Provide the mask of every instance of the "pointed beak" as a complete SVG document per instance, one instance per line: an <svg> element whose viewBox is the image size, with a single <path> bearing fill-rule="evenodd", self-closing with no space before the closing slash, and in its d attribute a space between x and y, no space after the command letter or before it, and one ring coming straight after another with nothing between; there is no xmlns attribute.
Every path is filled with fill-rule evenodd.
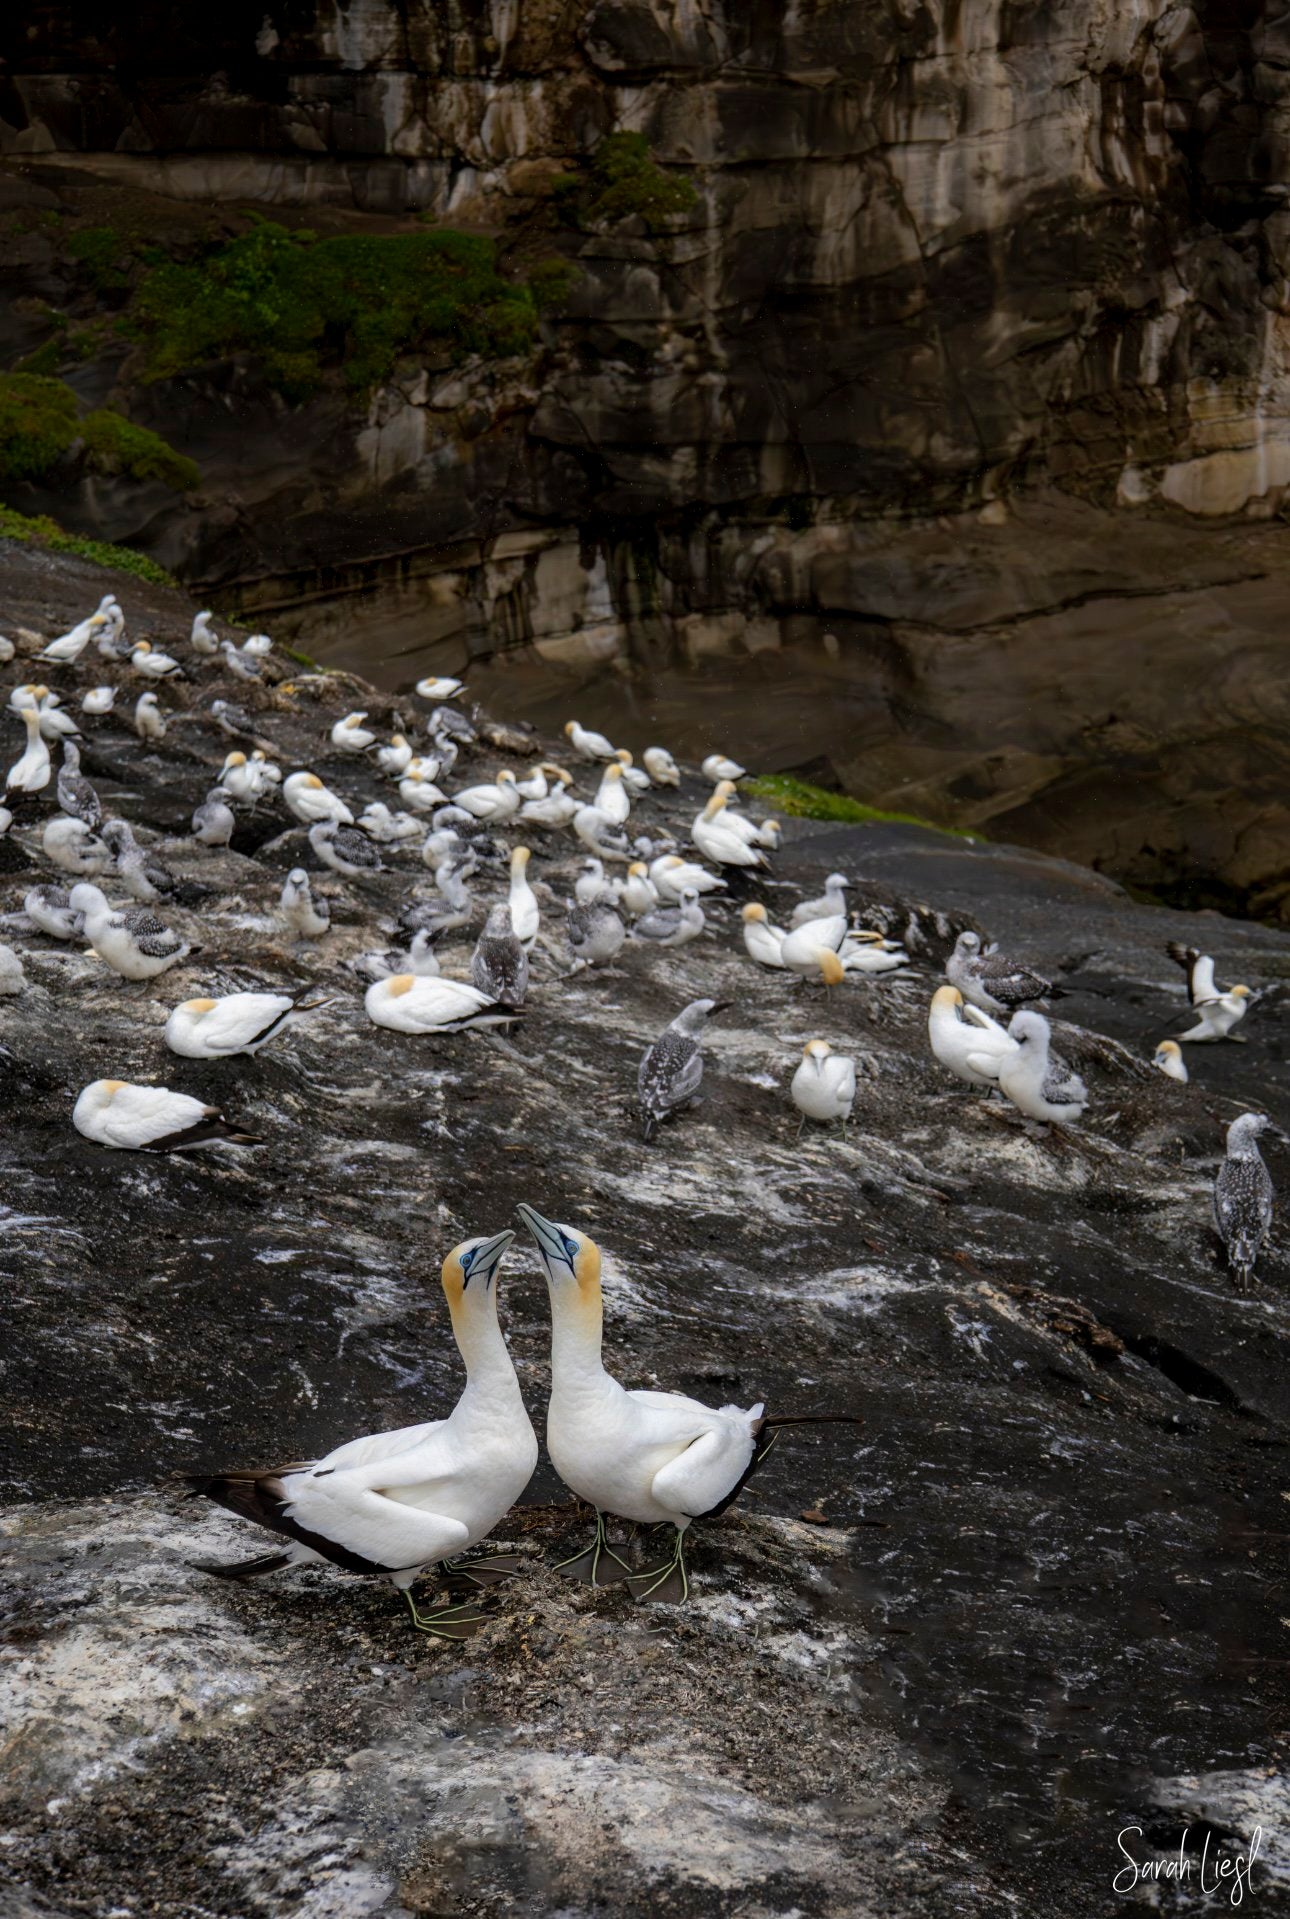
<svg viewBox="0 0 1290 1919"><path fill-rule="evenodd" d="M733 1002L727 1002L717 1001L710 1007L708 1018L714 1017L719 1013L729 1009Z"/></svg>
<svg viewBox="0 0 1290 1919"><path fill-rule="evenodd" d="M482 1278L486 1285L492 1283L500 1266L503 1255L515 1236L514 1231L506 1230L484 1241L476 1250L466 1284L476 1278Z"/></svg>
<svg viewBox="0 0 1290 1919"><path fill-rule="evenodd" d="M563 1237L555 1226L525 1203L519 1203L517 1210L545 1263L558 1262L568 1266L570 1262L564 1244Z"/></svg>

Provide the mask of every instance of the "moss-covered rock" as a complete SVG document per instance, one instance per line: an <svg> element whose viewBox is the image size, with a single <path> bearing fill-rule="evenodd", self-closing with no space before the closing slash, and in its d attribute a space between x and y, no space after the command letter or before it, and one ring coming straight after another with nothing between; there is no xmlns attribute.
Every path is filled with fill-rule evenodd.
<svg viewBox="0 0 1290 1919"><path fill-rule="evenodd" d="M690 181L657 165L644 134L620 131L605 137L598 146L585 173L561 175L552 189L562 211L580 225L615 225L631 217L639 217L652 232L664 227L671 219L691 211L699 197Z"/></svg>
<svg viewBox="0 0 1290 1919"><path fill-rule="evenodd" d="M29 372L0 375L0 481L34 479L45 475L65 456L78 436L76 395L60 380Z"/></svg>
<svg viewBox="0 0 1290 1919"><path fill-rule="evenodd" d="M132 423L120 414L107 408L92 412L81 422L80 431L89 463L100 471L117 474L123 473L140 480L157 479L177 492L190 490L198 484L200 474L196 462L179 454L159 435Z"/></svg>
<svg viewBox="0 0 1290 1919"><path fill-rule="evenodd" d="M28 516L0 505L0 540L11 540L53 552L64 553L160 586L173 586L177 584L169 573L154 561L132 549L72 534L47 516Z"/></svg>

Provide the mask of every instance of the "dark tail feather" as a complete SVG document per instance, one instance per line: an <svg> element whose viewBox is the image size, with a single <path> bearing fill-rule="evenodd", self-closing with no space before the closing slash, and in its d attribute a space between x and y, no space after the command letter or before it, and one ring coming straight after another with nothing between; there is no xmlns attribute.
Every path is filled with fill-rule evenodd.
<svg viewBox="0 0 1290 1919"><path fill-rule="evenodd" d="M865 1422L860 1416L836 1414L765 1416L754 1427L754 1450L749 1464L741 1478L720 1503L701 1516L707 1518L719 1516L727 1510L759 1467L775 1444L781 1428L794 1426L841 1423L860 1426Z"/></svg>
<svg viewBox="0 0 1290 1919"><path fill-rule="evenodd" d="M193 1561L189 1562L195 1569L222 1579L241 1581L280 1571L292 1563L291 1554L287 1552L275 1552L236 1562Z"/></svg>

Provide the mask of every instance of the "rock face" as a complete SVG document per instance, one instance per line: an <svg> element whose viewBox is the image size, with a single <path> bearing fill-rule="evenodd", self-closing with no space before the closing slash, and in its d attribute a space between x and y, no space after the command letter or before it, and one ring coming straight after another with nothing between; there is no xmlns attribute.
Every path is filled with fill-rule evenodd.
<svg viewBox="0 0 1290 1919"><path fill-rule="evenodd" d="M1143 907L1083 868L900 827L802 832L777 861L776 913L835 869L865 874L856 896L867 921L907 931L917 964L908 978L850 981L826 1000L745 958L735 900L714 905L708 935L675 953L628 947L617 970L567 977L558 928L580 858L566 837L537 841L530 869L545 914L526 1024L512 1039L407 1040L369 1025L349 959L392 936L395 909L425 873L413 852L361 887L316 874L333 896L333 935L306 954L289 950L273 911L283 872L309 852L275 808L261 809L220 854L171 840L232 744L211 702L244 709L233 729L361 799L379 790L368 764L327 754L329 722L357 704L386 732L395 707L374 688L306 677L250 687L195 663L191 682L162 688L170 730L147 751L116 721L93 724L84 759L106 802L207 896L166 916L203 940L203 956L139 995L24 925L25 873L6 873L0 936L22 949L29 991L0 1003L6 1423L3 1862L23 1913L430 1915L677 1914L1076 1919L1107 1910L1122 1828L1140 1826L1160 1859L1197 1820L1240 1847L1285 1825L1268 1718L1250 1709L1252 1671L1271 1706L1284 1651L1268 1556L1281 1531L1286 1259L1274 1246L1249 1298L1230 1290L1207 1217L1225 1121L1251 1104L1287 1124L1282 1021L1290 940L1271 930ZM626 1381L785 1410L861 1410L863 1430L787 1434L730 1515L694 1531L695 1602L675 1612L566 1584L551 1569L584 1527L545 1464L505 1531L524 1569L488 1602L494 1621L464 1649L417 1639L390 1591L322 1569L229 1588L188 1563L250 1550L238 1522L163 1489L169 1471L310 1455L348 1435L435 1415L460 1385L436 1280L441 1254L466 1232L502 1226L521 1197L596 1233L607 1253L607 1356ZM937 1069L925 1048L925 1006L954 929L973 922L1065 982L1060 1042L1092 1086L1089 1121L1070 1142L1041 1137ZM69 1125L78 1087L113 1072L214 1098L267 1141L258 1152L154 1159L93 1149ZM325 988L331 1002L256 1059L198 1064L165 1052L165 1010L193 993L288 981ZM72 562L8 551L0 584L11 627L53 634L115 584L135 634L181 647L192 606ZM1140 1063L1181 1005L1182 977L1162 949L1179 937L1216 954L1220 975L1267 987L1240 1045L1191 1048L1189 1088ZM710 1028L705 1103L641 1146L628 1110L639 1053L682 1003L703 994L732 1002ZM850 1140L797 1128L786 1082L811 1036L857 1058L860 1088ZM517 1243L501 1280L509 1344L540 1428L549 1316L534 1263ZM638 824L683 833L703 787L690 769L680 794L639 802ZM1282 1842L1255 1864L1269 1911L1290 1868ZM443 945L444 972L465 972L473 928ZM488 775L496 752L465 751L457 776ZM504 858L476 882L481 906L504 886ZM1290 1165L1275 1134L1268 1161L1284 1189ZM59 672L69 702L86 673Z"/></svg>

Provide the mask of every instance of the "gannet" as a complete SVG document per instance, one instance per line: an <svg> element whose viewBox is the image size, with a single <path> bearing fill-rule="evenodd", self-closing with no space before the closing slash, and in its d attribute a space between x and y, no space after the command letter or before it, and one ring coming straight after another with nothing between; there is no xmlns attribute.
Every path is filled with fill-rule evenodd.
<svg viewBox="0 0 1290 1919"><path fill-rule="evenodd" d="M74 663L97 632L109 623L106 609L109 603L115 604L114 596L106 595L94 613L48 644L37 656L40 661L62 664Z"/></svg>
<svg viewBox="0 0 1290 1919"><path fill-rule="evenodd" d="M470 984L442 978L402 974L374 983L365 994L366 1011L373 1023L395 1031L419 1035L462 1031L472 1027L504 1024L521 1017L521 1009L495 1001Z"/></svg>
<svg viewBox="0 0 1290 1919"><path fill-rule="evenodd" d="M378 749L376 756L378 766L383 773L397 778L404 773L414 757L413 749L402 733L395 733L392 737L389 745Z"/></svg>
<svg viewBox="0 0 1290 1919"><path fill-rule="evenodd" d="M410 806L415 812L428 813L444 803L447 796L438 785L413 763L399 779L398 788L400 797L406 806Z"/></svg>
<svg viewBox="0 0 1290 1919"><path fill-rule="evenodd" d="M680 773L672 756L666 749L659 747L652 747L645 750L643 756L643 763L650 777L655 784L677 787L680 783Z"/></svg>
<svg viewBox="0 0 1290 1919"><path fill-rule="evenodd" d="M172 1053L195 1059L212 1059L244 1054L252 1055L304 1015L328 1002L316 997L255 992L239 992L219 998L197 998L180 1003L170 1012L163 1034Z"/></svg>
<svg viewBox="0 0 1290 1919"><path fill-rule="evenodd" d="M257 681L261 678L258 662L255 655L239 649L225 638L220 644L220 649L223 654L226 669L236 678L244 682Z"/></svg>
<svg viewBox="0 0 1290 1919"><path fill-rule="evenodd" d="M769 863L763 850L747 842L737 828L723 817L727 804L725 797L719 792L714 794L703 810L692 822L691 837L696 848L707 858L719 864L743 868L767 868Z"/></svg>
<svg viewBox="0 0 1290 1919"><path fill-rule="evenodd" d="M638 918L649 912L660 903L658 890L649 876L648 866L642 861L636 861L629 866L626 878L618 885L617 900L621 909L634 919Z"/></svg>
<svg viewBox="0 0 1290 1919"><path fill-rule="evenodd" d="M269 759L266 753L261 748L252 751L250 762L258 777L262 789L279 786L282 782L281 768Z"/></svg>
<svg viewBox="0 0 1290 1919"><path fill-rule="evenodd" d="M194 616L190 633L190 644L199 655L213 658L219 651L219 640L212 630L213 613L208 610L201 610Z"/></svg>
<svg viewBox="0 0 1290 1919"><path fill-rule="evenodd" d="M330 740L332 745L344 752L362 753L376 742L376 734L362 726L367 714L365 710L353 712L335 723L330 730Z"/></svg>
<svg viewBox="0 0 1290 1919"><path fill-rule="evenodd" d="M781 965L804 979L813 979L819 976L819 955L825 951L837 955L847 939L849 929L845 914L836 914L807 922L786 932L780 944Z"/></svg>
<svg viewBox="0 0 1290 1919"><path fill-rule="evenodd" d="M798 1424L862 1422L845 1416L765 1418L763 1406L712 1408L678 1393L625 1389L604 1370L600 1249L578 1228L552 1222L521 1202L518 1211L535 1244L548 1286L552 1316L552 1383L546 1434L550 1459L567 1486L597 1511L596 1535L589 1549L562 1563L564 1571L595 1587L627 1578L634 1598L680 1602L689 1596L683 1537L694 1520L723 1513L766 1455L780 1427ZM603 1516L608 1513L637 1524L671 1523L678 1535L671 1559L637 1575L607 1543Z"/></svg>
<svg viewBox="0 0 1290 1919"><path fill-rule="evenodd" d="M575 961L583 965L611 964L620 951L626 936L623 920L612 905L606 900L598 899L584 904L575 904L569 908L567 920L567 936L569 947Z"/></svg>
<svg viewBox="0 0 1290 1919"><path fill-rule="evenodd" d="M256 633L247 637L240 649L242 655L252 659L261 659L267 657L272 651L274 642L271 637L263 633Z"/></svg>
<svg viewBox="0 0 1290 1919"><path fill-rule="evenodd" d="M465 690L465 682L457 678L429 676L417 682L415 688L416 693L424 699L439 702L455 698Z"/></svg>
<svg viewBox="0 0 1290 1919"><path fill-rule="evenodd" d="M11 946L0 944L0 996L12 996L20 994L26 989L27 981L20 957Z"/></svg>
<svg viewBox="0 0 1290 1919"><path fill-rule="evenodd" d="M133 723L137 735L143 740L162 740L166 731L166 721L158 706L158 696L150 690L139 697L134 708Z"/></svg>
<svg viewBox="0 0 1290 1919"><path fill-rule="evenodd" d="M20 712L27 734L26 748L20 757L10 768L6 777L6 799L12 802L12 796L23 793L35 794L42 791L50 783L51 763L48 747L41 736L38 710L33 707L25 707Z"/></svg>
<svg viewBox="0 0 1290 1919"><path fill-rule="evenodd" d="M403 841L422 838L424 823L406 812L392 813L383 802L373 801L366 806L358 822L359 828L380 844L397 844Z"/></svg>
<svg viewBox="0 0 1290 1919"><path fill-rule="evenodd" d="M527 991L529 972L528 953L512 929L509 903L503 902L491 907L471 959L471 980L475 987L489 1000L517 1007L523 1004Z"/></svg>
<svg viewBox="0 0 1290 1919"><path fill-rule="evenodd" d="M445 736L465 744L472 744L478 737L476 729L460 711L450 706L440 706L431 711L427 722L428 730L435 739L436 749L440 747L440 736Z"/></svg>
<svg viewBox="0 0 1290 1919"><path fill-rule="evenodd" d="M692 888L702 896L712 892L725 890L726 883L701 865L672 854L664 854L653 860L649 868L649 875L661 900L668 904L678 904L681 896L687 887Z"/></svg>
<svg viewBox="0 0 1290 1919"><path fill-rule="evenodd" d="M843 983L846 976L844 967L838 953L830 949L822 949L817 952L815 960L815 973L827 993L830 989Z"/></svg>
<svg viewBox="0 0 1290 1919"><path fill-rule="evenodd" d="M155 650L147 640L137 642L130 655L130 661L133 668L146 678L159 679L182 674L182 667L179 661L163 651Z"/></svg>
<svg viewBox="0 0 1290 1919"><path fill-rule="evenodd" d="M75 741L66 739L63 744L63 756L56 783L57 800L61 811L93 829L98 826L102 817L102 807L96 789L80 770L80 750Z"/></svg>
<svg viewBox="0 0 1290 1919"><path fill-rule="evenodd" d="M1245 1113L1232 1122L1226 1133L1226 1156L1218 1171L1214 1191L1214 1214L1217 1230L1226 1248L1229 1264L1236 1277L1236 1290L1242 1293L1248 1291L1257 1258L1271 1226L1275 1194L1273 1184L1256 1142L1269 1123L1265 1115Z"/></svg>
<svg viewBox="0 0 1290 1919"><path fill-rule="evenodd" d="M84 876L93 876L106 872L112 863L109 849L82 820L58 813L47 822L42 833L42 850L51 863L63 872Z"/></svg>
<svg viewBox="0 0 1290 1919"><path fill-rule="evenodd" d="M97 954L120 976L137 982L146 981L179 963L197 950L143 907L113 908L98 887L83 881L71 889L69 900L73 910L84 915L84 933Z"/></svg>
<svg viewBox="0 0 1290 1919"><path fill-rule="evenodd" d="M113 598L105 610L106 625L99 631L96 643L97 651L102 657L115 661L120 660L127 649L124 641L125 617L119 605Z"/></svg>
<svg viewBox="0 0 1290 1919"><path fill-rule="evenodd" d="M283 886L280 898L280 910L289 929L298 940L316 940L324 936L330 927L330 908L325 898L314 899L308 874L303 868L296 868L290 872Z"/></svg>
<svg viewBox="0 0 1290 1919"><path fill-rule="evenodd" d="M1013 1104L1030 1119L1068 1125L1079 1120L1088 1104L1088 1088L1063 1059L1051 1052L1049 1021L1034 1011L1022 1011L1014 1014L1007 1031L1017 1043L1018 1052L1001 1059L997 1084Z"/></svg>
<svg viewBox="0 0 1290 1919"><path fill-rule="evenodd" d="M191 825L193 836L202 844L210 846L228 846L236 825L235 816L220 785L208 790L204 800L193 812Z"/></svg>
<svg viewBox="0 0 1290 1919"><path fill-rule="evenodd" d="M453 855L441 860L435 871L435 881L445 904L432 912L426 923L431 929L440 934L471 923L475 912L475 899L464 882L465 876L474 871L473 855L459 862Z"/></svg>
<svg viewBox="0 0 1290 1919"><path fill-rule="evenodd" d="M1198 1023L1178 1036L1182 1043L1211 1042L1226 1038L1244 1042L1245 1035L1236 1035L1232 1030L1248 1010L1250 988L1242 983L1220 992L1215 982L1213 960L1196 949L1171 942L1167 949L1170 955L1187 973L1191 1006L1199 1015Z"/></svg>
<svg viewBox="0 0 1290 1919"><path fill-rule="evenodd" d="M718 813L721 826L736 834L746 845L756 847L761 845L762 827L737 810L734 801L737 789L733 782L726 780L718 783L711 798L723 802Z"/></svg>
<svg viewBox="0 0 1290 1919"><path fill-rule="evenodd" d="M698 999L687 1005L647 1049L639 1067L637 1088L639 1113L644 1140L651 1141L659 1124L697 1101L703 1075L702 1038L707 1019L727 1004L709 999Z"/></svg>
<svg viewBox="0 0 1290 1919"><path fill-rule="evenodd" d="M631 752L625 748L618 748L615 755L622 769L622 782L634 793L644 793L650 789L651 781L648 773L636 767Z"/></svg>
<svg viewBox="0 0 1290 1919"><path fill-rule="evenodd" d="M353 826L353 816L348 806L312 772L300 771L287 776L282 789L284 802L295 817L307 825L330 820L342 825Z"/></svg>
<svg viewBox="0 0 1290 1919"><path fill-rule="evenodd" d="M93 716L106 716L112 712L115 700L116 688L108 685L101 685L92 688L84 694L81 704L83 713Z"/></svg>
<svg viewBox="0 0 1290 1919"><path fill-rule="evenodd" d="M1064 997L1063 990L1038 974L1010 960L992 947L982 952L980 938L974 931L963 931L959 936L945 969L947 979L963 993L965 999L987 1012L1010 1012L1030 1001Z"/></svg>
<svg viewBox="0 0 1290 1919"><path fill-rule="evenodd" d="M755 962L770 969L784 970L782 946L786 935L785 930L770 921L765 906L759 902L751 902L742 909L743 935L746 952Z"/></svg>
<svg viewBox="0 0 1290 1919"><path fill-rule="evenodd" d="M51 743L81 738L80 729L70 715L63 711L58 696L45 687L41 686L36 688L37 698L36 705L42 738Z"/></svg>
<svg viewBox="0 0 1290 1919"><path fill-rule="evenodd" d="M616 883L606 876L603 863L598 857L591 856L583 861L581 870L574 883L575 901L580 904L590 904L599 900L616 901Z"/></svg>
<svg viewBox="0 0 1290 1919"><path fill-rule="evenodd" d="M258 766L249 761L245 753L234 749L227 755L220 771L220 784L227 797L239 804L253 804L263 795L263 777Z"/></svg>
<svg viewBox="0 0 1290 1919"><path fill-rule="evenodd" d="M548 769L546 763L539 763L527 777L521 780L517 779L516 790L523 801L538 800L546 797L549 790Z"/></svg>
<svg viewBox="0 0 1290 1919"><path fill-rule="evenodd" d="M999 1069L1004 1060L1014 1058L1018 1052L1018 1044L1005 1029L978 1008L966 1003L957 987L943 984L933 994L928 1017L928 1034L931 1050L936 1059L959 1078L976 1087L990 1089L998 1084Z"/></svg>
<svg viewBox="0 0 1290 1919"><path fill-rule="evenodd" d="M314 853L329 867L348 878L365 878L385 871L378 849L365 834L353 827L346 827L328 819L309 827L308 838Z"/></svg>
<svg viewBox="0 0 1290 1919"><path fill-rule="evenodd" d="M909 957L904 949L875 933L851 930L837 952L845 972L880 974L896 970L909 964Z"/></svg>
<svg viewBox="0 0 1290 1919"><path fill-rule="evenodd" d="M54 885L38 885L28 891L23 902L23 911L37 929L61 941L69 941L82 935L84 924L83 914L71 907L69 892Z"/></svg>
<svg viewBox="0 0 1290 1919"><path fill-rule="evenodd" d="M497 773L496 781L467 788L453 795L453 804L462 808L477 819L492 823L500 823L513 817L519 810L521 802L516 787L515 775L507 768Z"/></svg>
<svg viewBox="0 0 1290 1919"><path fill-rule="evenodd" d="M770 851L779 851L782 839L782 826L778 819L769 816L760 822L757 835L757 844L764 849Z"/></svg>
<svg viewBox="0 0 1290 1919"><path fill-rule="evenodd" d="M544 798L525 801L517 818L519 824L532 824L549 828L558 828L568 825L580 810L581 803L566 790L572 785L572 776L561 768L547 768L551 776L558 783Z"/></svg>
<svg viewBox="0 0 1290 1919"><path fill-rule="evenodd" d="M353 969L370 981L387 979L399 974L411 973L418 976L439 977L441 969L432 945L437 934L423 927L415 932L405 953L392 950L364 954L352 963Z"/></svg>
<svg viewBox="0 0 1290 1919"><path fill-rule="evenodd" d="M812 921L848 913L846 895L851 883L843 874L831 873L825 881L825 892L822 897L801 902L793 909L790 924L794 928Z"/></svg>
<svg viewBox="0 0 1290 1919"><path fill-rule="evenodd" d="M189 1095L157 1086L133 1084L117 1079L102 1079L85 1086L76 1100L72 1116L75 1129L95 1144L112 1149L167 1152L208 1145L259 1145L260 1137L229 1124L219 1109Z"/></svg>
<svg viewBox="0 0 1290 1919"><path fill-rule="evenodd" d="M589 805L577 807L573 816L573 829L576 836L597 857L626 864L630 862L631 850L621 829L597 808Z"/></svg>
<svg viewBox="0 0 1290 1919"><path fill-rule="evenodd" d="M700 936L705 926L705 915L695 888L685 888L678 906L668 907L660 906L636 920L632 928L632 938L661 947L679 947Z"/></svg>
<svg viewBox="0 0 1290 1919"><path fill-rule="evenodd" d="M416 1629L453 1641L464 1640L487 1619L475 1606L446 1604L419 1612L411 1588L424 1569L437 1566L443 1576L484 1584L516 1567L506 1558L459 1561L459 1556L487 1537L520 1497L538 1461L537 1442L497 1318L496 1275L512 1232L463 1241L444 1260L441 1275L454 1337L466 1367L467 1384L449 1418L351 1440L319 1460L262 1471L186 1476L193 1490L284 1538L278 1549L236 1565L202 1564L202 1570L242 1580L301 1564L329 1561L351 1572L387 1578L405 1596Z"/></svg>
<svg viewBox="0 0 1290 1919"><path fill-rule="evenodd" d="M614 759L605 768L593 804L596 809L615 826L622 827L630 815L631 800L621 764Z"/></svg>
<svg viewBox="0 0 1290 1919"><path fill-rule="evenodd" d="M20 714L25 708L40 709L40 690L35 683L24 683L12 688L7 703L7 709L14 714Z"/></svg>
<svg viewBox="0 0 1290 1919"><path fill-rule="evenodd" d="M615 748L604 735L584 728L574 719L565 724L563 730L573 749L580 757L590 761L613 761L616 757Z"/></svg>
<svg viewBox="0 0 1290 1919"><path fill-rule="evenodd" d="M803 1057L794 1074L791 1084L791 1095L802 1116L798 1129L799 1138L807 1117L822 1122L841 1121L842 1138L846 1138L846 1123L852 1112L856 1091L856 1073L854 1060L835 1054L829 1044L822 1040L812 1040L803 1048Z"/></svg>
<svg viewBox="0 0 1290 1919"><path fill-rule="evenodd" d="M518 845L512 850L510 866L509 907L512 930L527 952L532 949L540 927L540 913L537 898L527 876L527 869L531 856L531 849L523 845Z"/></svg>
<svg viewBox="0 0 1290 1919"><path fill-rule="evenodd" d="M1153 1055L1153 1064L1165 1075L1178 1082L1186 1083L1189 1077L1188 1070L1184 1061L1179 1043L1171 1039L1163 1040L1157 1047Z"/></svg>
<svg viewBox="0 0 1290 1919"><path fill-rule="evenodd" d="M101 837L113 856L117 872L134 900L151 903L174 892L176 885L174 876L159 858L139 845L128 822L114 819L106 821L101 828Z"/></svg>
<svg viewBox="0 0 1290 1919"><path fill-rule="evenodd" d="M713 753L703 760L701 769L705 777L714 782L727 781L736 782L746 776L746 769L731 759L718 753Z"/></svg>

